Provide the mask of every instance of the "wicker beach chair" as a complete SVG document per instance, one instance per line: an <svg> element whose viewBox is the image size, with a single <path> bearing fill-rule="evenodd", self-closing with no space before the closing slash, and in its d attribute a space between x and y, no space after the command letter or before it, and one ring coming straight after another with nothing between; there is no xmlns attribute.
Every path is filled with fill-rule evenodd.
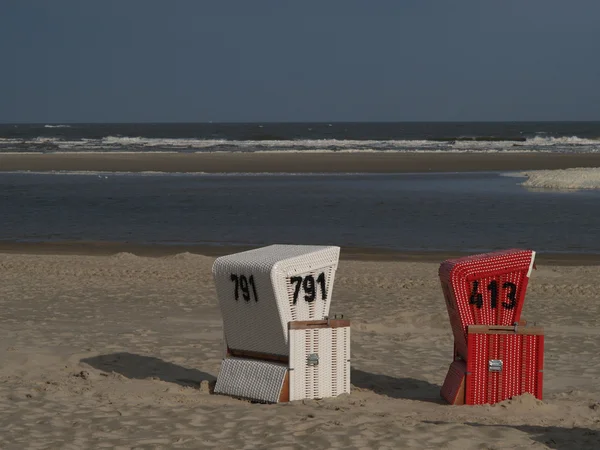
<svg viewBox="0 0 600 450"><path fill-rule="evenodd" d="M439 275L454 337L454 357L440 394L451 404L471 404L494 403L528 392L542 399L544 333L542 327L528 327L520 317L531 272L534 264L535 252L528 250L511 249L444 261L440 266Z"/></svg>
<svg viewBox="0 0 600 450"><path fill-rule="evenodd" d="M272 245L266 247L217 258L213 266L213 274L224 325L225 356L216 382L215 393L270 403L299 399L332 397L350 391L350 325L348 320L328 318L340 248L331 246Z"/></svg>

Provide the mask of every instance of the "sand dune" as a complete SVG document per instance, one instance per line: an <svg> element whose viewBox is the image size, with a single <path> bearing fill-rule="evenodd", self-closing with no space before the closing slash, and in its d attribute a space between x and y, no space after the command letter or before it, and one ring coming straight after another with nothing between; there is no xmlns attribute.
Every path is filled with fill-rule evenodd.
<svg viewBox="0 0 600 450"><path fill-rule="evenodd" d="M523 316L545 326L547 334L544 402L527 395L492 406L447 406L438 395L452 353L451 333L437 277L437 263L341 261L334 291L332 312L343 313L352 320L353 393L334 399L275 405L255 404L209 393L221 359L221 322L211 275L213 258L189 254L151 258L122 253L111 256L73 256L0 254L0 361L0 448L121 449L144 448L312 448L448 448L452 449L513 448L598 448L600 441L600 305L597 294L600 266L568 267L539 265L533 276Z"/></svg>

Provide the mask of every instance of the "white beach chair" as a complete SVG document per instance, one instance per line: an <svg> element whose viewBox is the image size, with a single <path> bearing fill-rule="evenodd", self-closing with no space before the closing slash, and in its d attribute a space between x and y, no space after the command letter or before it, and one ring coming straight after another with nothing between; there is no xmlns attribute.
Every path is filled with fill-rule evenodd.
<svg viewBox="0 0 600 450"><path fill-rule="evenodd" d="M299 399L332 397L350 391L350 325L348 320L328 319L334 280L339 258L339 246L273 245L218 258L213 265L213 273L224 325L225 355L215 386L215 393L270 403Z"/></svg>

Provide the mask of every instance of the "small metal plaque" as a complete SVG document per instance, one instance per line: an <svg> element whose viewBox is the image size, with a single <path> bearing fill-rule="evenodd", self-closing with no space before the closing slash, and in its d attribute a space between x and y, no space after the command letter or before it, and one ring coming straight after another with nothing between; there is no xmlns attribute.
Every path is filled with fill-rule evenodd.
<svg viewBox="0 0 600 450"><path fill-rule="evenodd" d="M498 360L492 359L493 360L489 360L488 365L489 371L494 372L499 372L502 370L503 364L502 360Z"/></svg>
<svg viewBox="0 0 600 450"><path fill-rule="evenodd" d="M325 320L338 319L344 319L344 315L342 314L333 314L333 317L329 316L325 316L324 318Z"/></svg>
<svg viewBox="0 0 600 450"><path fill-rule="evenodd" d="M319 361L319 357L318 354L314 353L313 354L309 354L307 358L307 365L309 366L313 366L318 365Z"/></svg>

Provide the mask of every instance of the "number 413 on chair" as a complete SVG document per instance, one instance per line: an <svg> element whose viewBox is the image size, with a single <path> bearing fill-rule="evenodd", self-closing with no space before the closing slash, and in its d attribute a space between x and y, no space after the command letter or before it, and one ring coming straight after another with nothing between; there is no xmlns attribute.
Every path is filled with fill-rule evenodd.
<svg viewBox="0 0 600 450"><path fill-rule="evenodd" d="M493 280L485 286L490 295L490 307L493 309L499 308L498 304L500 299L500 306L505 309L510 310L514 309L517 302L516 298L517 288L517 284L510 282L505 282L501 284L496 280ZM479 310L484 306L483 293L479 291L480 289L481 280L472 281L472 288L468 303L475 305Z"/></svg>

